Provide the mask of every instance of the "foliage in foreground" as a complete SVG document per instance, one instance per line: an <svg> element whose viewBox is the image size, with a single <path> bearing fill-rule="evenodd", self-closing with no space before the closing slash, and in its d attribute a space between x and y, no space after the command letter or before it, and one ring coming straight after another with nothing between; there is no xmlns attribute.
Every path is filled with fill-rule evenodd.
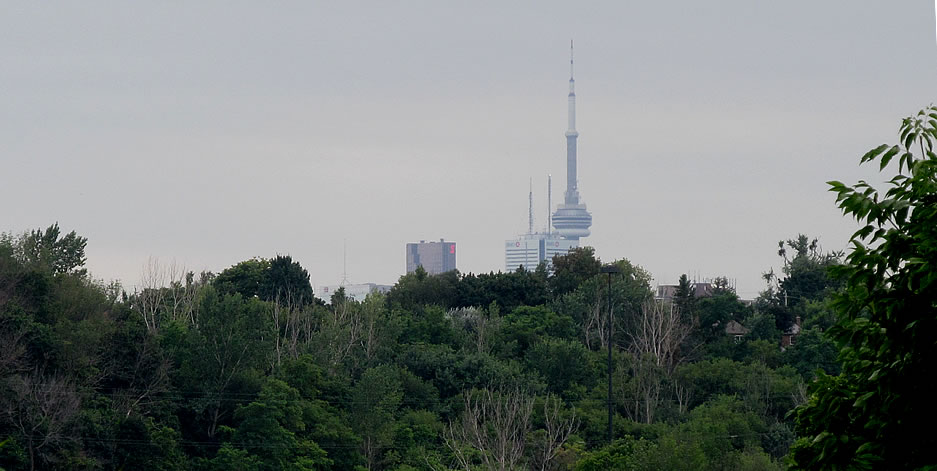
<svg viewBox="0 0 937 471"><path fill-rule="evenodd" d="M840 319L831 332L842 347L840 358L844 370L837 376L820 375L812 386L810 401L796 412L798 430L802 437L792 451L798 469L937 469L934 453L937 436L923 431L930 429L937 418L937 402L933 401L932 385L937 375L937 202L937 159L932 146L937 136L937 107L932 106L904 120L900 128L899 144L878 146L860 159L863 163L878 161L882 171L896 160L898 173L888 182L884 194L863 180L851 187L835 181L829 183L843 212L857 220L862 227L852 237L852 250L836 272L847 282L846 290L836 297L834 306Z"/></svg>

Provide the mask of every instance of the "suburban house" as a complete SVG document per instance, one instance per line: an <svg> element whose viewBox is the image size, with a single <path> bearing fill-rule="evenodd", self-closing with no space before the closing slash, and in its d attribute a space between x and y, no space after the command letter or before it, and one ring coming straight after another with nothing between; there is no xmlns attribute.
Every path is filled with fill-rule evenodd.
<svg viewBox="0 0 937 471"><path fill-rule="evenodd" d="M726 325L725 329L726 335L733 337L736 343L740 342L742 340L743 336L749 333L750 329L747 328L740 323L734 320L730 320Z"/></svg>
<svg viewBox="0 0 937 471"><path fill-rule="evenodd" d="M781 345L782 349L790 346L794 344L797 336L801 330L801 320L800 316L796 316L795 319L794 324L782 334L781 341Z"/></svg>

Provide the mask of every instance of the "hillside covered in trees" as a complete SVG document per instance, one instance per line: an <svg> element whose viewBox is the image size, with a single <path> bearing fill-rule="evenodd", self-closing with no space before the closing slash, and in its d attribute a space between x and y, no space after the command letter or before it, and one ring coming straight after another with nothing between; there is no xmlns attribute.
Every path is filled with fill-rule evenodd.
<svg viewBox="0 0 937 471"><path fill-rule="evenodd" d="M338 292L329 300L314 299L306 270L287 256L242 261L218 273L193 273L151 262L144 279L146 287L127 294L118 283L100 283L83 269L85 239L74 232L63 235L57 226L0 239L0 437L0 467L7 469L191 469L203 470L358 469L380 470L519 469L555 470L650 469L699 470L782 469L795 436L788 412L807 399L806 385L818 369L837 375L836 348L822 333L834 322L823 301L837 286L827 275L826 267L839 263L839 254L826 254L804 235L781 244L782 272L766 275L767 289L754 303L743 303L724 281L699 298L685 276L672 300L654 300L647 272L623 259L612 262L622 273L607 275L589 247L554 259L554 269L505 273L428 275L420 270L402 277L387 295L373 294L360 304ZM607 394L608 299L613 312L611 399ZM801 329L794 344L781 349L782 337L799 320ZM612 405L614 442L608 443L608 403ZM726 334L730 324L743 326L744 334Z"/></svg>
<svg viewBox="0 0 937 471"><path fill-rule="evenodd" d="M937 158L937 108L930 107L902 121L899 144L878 146L860 159L885 169L896 156L899 170L882 192L868 183L829 182L843 212L861 223L848 254L823 252L816 240L803 235L779 243L780 272L765 272L766 288L754 302L742 302L723 278L701 293L683 276L671 296L654 298L648 273L623 258L604 265L588 246L554 258L553 266L507 273L427 275L422 269L402 277L387 295L372 294L359 304L340 290L327 301L314 298L307 271L288 256L241 261L215 275L149 264L140 289L128 294L118 282L100 283L84 270L86 238L55 226L25 233L0 235L0 469L303 470L610 470L935 469L935 435L923 433L937 418L930 386L937 372Z"/></svg>

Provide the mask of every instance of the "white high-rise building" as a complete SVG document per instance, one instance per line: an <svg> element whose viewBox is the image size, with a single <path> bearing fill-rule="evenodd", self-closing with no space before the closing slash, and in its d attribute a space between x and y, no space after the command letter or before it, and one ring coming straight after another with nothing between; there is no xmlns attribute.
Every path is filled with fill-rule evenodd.
<svg viewBox="0 0 937 471"><path fill-rule="evenodd" d="M578 241L561 238L558 234L529 233L520 236L515 239L505 241L505 269L509 272L515 271L522 266L527 270L532 271L542 262L546 261L548 269L552 264L552 260L555 255L566 255L570 249L578 247Z"/></svg>
<svg viewBox="0 0 937 471"><path fill-rule="evenodd" d="M535 270L539 263L546 262L548 270L552 265L552 260L555 255L566 255L570 249L578 247L578 240L562 238L558 233L549 231L549 221L547 225L548 232L534 232L534 226L532 185L529 194L529 217L527 233L510 240L505 240L505 271L512 272L523 266L526 270ZM552 178L548 182L548 195L552 192ZM549 210L551 197L548 196L548 222L550 218Z"/></svg>

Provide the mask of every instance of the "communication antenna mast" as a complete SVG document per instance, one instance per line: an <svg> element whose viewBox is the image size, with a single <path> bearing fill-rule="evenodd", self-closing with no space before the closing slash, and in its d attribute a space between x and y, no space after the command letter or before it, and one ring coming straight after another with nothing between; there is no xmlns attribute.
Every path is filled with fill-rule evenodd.
<svg viewBox="0 0 937 471"><path fill-rule="evenodd" d="M340 286L343 286L348 283L347 274L347 239L343 239L343 277Z"/></svg>
<svg viewBox="0 0 937 471"><path fill-rule="evenodd" d="M534 222L533 211L532 182L532 176L529 182L529 215L528 234L533 234L534 230L533 229Z"/></svg>
<svg viewBox="0 0 937 471"><path fill-rule="evenodd" d="M552 234L552 175L548 173L548 203L547 208L548 212L547 225L547 229L546 231L548 235Z"/></svg>

